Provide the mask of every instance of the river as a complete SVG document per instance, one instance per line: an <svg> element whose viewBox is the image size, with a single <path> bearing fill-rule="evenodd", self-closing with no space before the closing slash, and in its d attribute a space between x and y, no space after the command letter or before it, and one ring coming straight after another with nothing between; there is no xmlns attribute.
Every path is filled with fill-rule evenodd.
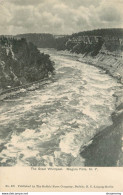
<svg viewBox="0 0 123 195"><path fill-rule="evenodd" d="M15 95L5 99L0 102L0 166L71 166L72 164L79 155L84 145L90 144L90 140L95 135L106 127L112 124L111 114L114 112L116 99L113 95L120 85L117 81L107 74L102 70L90 65L77 61L75 57L50 49L40 49L46 53L50 54L51 58L55 63L55 72L42 86L42 82L35 84L31 87L26 89L20 89ZM84 159L81 160L84 164Z"/></svg>

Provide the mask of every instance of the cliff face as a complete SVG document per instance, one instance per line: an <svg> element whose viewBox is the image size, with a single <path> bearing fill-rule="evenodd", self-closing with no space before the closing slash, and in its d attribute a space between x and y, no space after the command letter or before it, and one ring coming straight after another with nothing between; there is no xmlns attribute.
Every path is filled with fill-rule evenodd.
<svg viewBox="0 0 123 195"><path fill-rule="evenodd" d="M105 70L106 70L106 72L112 76L117 78L119 81L123 83L123 44L122 39L118 39L116 36L115 38L109 37L111 38L106 37L102 39L102 37L98 42L96 38L97 37L89 37L85 36L87 37L81 37L74 39L69 39L66 43L66 52L69 52L70 55L74 55L79 58L78 59L79 61L99 67ZM84 39L87 38L89 39Z"/></svg>
<svg viewBox="0 0 123 195"><path fill-rule="evenodd" d="M53 71L54 70L53 66L53 62L50 61L49 55L41 54L39 51L36 46L35 46L31 43L27 43L25 39L16 40L14 39L8 39L4 37L0 39L0 84L1 90L13 87L18 86L43 79L43 78L48 76L48 73Z"/></svg>
<svg viewBox="0 0 123 195"><path fill-rule="evenodd" d="M114 34L112 31L113 34L109 35L106 34L101 36L99 36L96 30L97 35L96 36L91 34L92 33L91 31L84 34L85 35L78 33L79 34L75 34L69 37L64 45L63 50L67 50L68 51L74 55L78 54L80 60L83 62L97 66L102 68L108 72L111 75L117 78L123 83L123 32L118 34ZM59 46L58 49L60 49ZM106 30L105 33L107 32Z"/></svg>
<svg viewBox="0 0 123 195"><path fill-rule="evenodd" d="M103 40L101 38L93 36L89 37L90 36L77 36L79 37L69 38L65 45L67 50L71 51L73 54L74 52L79 54L79 53L87 55L88 54L90 54L92 56L96 56L100 50L103 44Z"/></svg>
<svg viewBox="0 0 123 195"><path fill-rule="evenodd" d="M88 42L83 42L79 43L77 42L75 46L70 51L75 53L82 54L81 56L81 60L87 63L92 64L99 67L103 68L105 70L113 76L118 78L122 83L123 81L123 42L121 38L115 37L100 37L99 39L95 39L98 37L93 37L93 40L92 43L90 39L92 38L92 37L88 37Z"/></svg>

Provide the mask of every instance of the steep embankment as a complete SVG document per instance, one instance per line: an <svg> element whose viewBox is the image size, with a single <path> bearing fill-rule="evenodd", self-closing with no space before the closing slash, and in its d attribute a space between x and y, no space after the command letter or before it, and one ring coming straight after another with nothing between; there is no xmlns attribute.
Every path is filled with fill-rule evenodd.
<svg viewBox="0 0 123 195"><path fill-rule="evenodd" d="M6 89L26 84L36 81L40 80L48 76L48 73L53 71L54 70L53 66L53 62L50 60L49 55L44 54L39 52L39 51L36 46L35 46L31 43L27 43L25 39L16 40L14 39L8 39L4 37L3 36L0 40L0 90L2 91Z"/></svg>
<svg viewBox="0 0 123 195"><path fill-rule="evenodd" d="M96 56L86 55L87 56L81 55L83 56L79 55L79 60L84 62L101 68L105 70L106 70L106 72L115 78L116 78L120 81L119 82L123 83L123 65L122 52L119 52L119 54L115 54L115 52L106 51L108 50L102 48Z"/></svg>

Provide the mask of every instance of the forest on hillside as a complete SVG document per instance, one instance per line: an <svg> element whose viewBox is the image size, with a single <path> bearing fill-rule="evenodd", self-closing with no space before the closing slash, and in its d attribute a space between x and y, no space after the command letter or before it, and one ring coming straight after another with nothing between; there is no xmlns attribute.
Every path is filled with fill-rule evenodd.
<svg viewBox="0 0 123 195"><path fill-rule="evenodd" d="M30 42L28 42L23 38L18 40L13 38L0 37L0 83L3 88L7 88L7 85L13 86L17 86L31 82L37 81L44 78L48 76L48 72L53 72L54 68L53 66L53 62L50 60L50 56L46 54L40 52L34 44Z"/></svg>
<svg viewBox="0 0 123 195"><path fill-rule="evenodd" d="M103 36L101 37L109 36L114 37L115 36L121 38L123 38L123 28L108 28L110 29L106 28L108 29L98 29L89 31L85 31L72 34L71 36L73 37L78 36Z"/></svg>

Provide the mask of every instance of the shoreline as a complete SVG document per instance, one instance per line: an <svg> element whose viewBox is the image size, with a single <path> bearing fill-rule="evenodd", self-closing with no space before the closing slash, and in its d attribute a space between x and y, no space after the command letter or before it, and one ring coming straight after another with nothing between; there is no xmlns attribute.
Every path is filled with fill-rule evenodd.
<svg viewBox="0 0 123 195"><path fill-rule="evenodd" d="M108 65L107 62L106 63L104 58L102 61L102 58L107 57L107 55L104 55L100 57L101 59L100 58L99 60L99 56L103 54L101 53L99 53L97 59L96 56L94 57L92 57L88 55L89 56L85 56L82 54L72 53L69 51L66 50L61 52L63 52L63 55L72 56L70 57L74 57L78 58L76 60L82 63L86 63L87 64L101 69L102 70L106 71L106 75L107 74L115 79L120 83L123 84L123 71L120 71L118 67L115 67L115 65L119 66L118 65L122 63L122 70L123 68L123 58L121 62L121 58L117 57L119 58L115 59L118 63L117 65L116 63L116 62L115 63L113 67L112 62L111 60ZM112 59L113 61L114 59L114 56ZM108 57L110 56L109 54Z"/></svg>
<svg viewBox="0 0 123 195"><path fill-rule="evenodd" d="M42 87L51 81L52 79L48 77L45 77L45 78L34 82L23 85L21 85L17 87L11 88L4 91L0 92L0 101L3 101L4 99L12 97L17 95L21 93L25 93L26 92L35 90L39 88L40 87Z"/></svg>

